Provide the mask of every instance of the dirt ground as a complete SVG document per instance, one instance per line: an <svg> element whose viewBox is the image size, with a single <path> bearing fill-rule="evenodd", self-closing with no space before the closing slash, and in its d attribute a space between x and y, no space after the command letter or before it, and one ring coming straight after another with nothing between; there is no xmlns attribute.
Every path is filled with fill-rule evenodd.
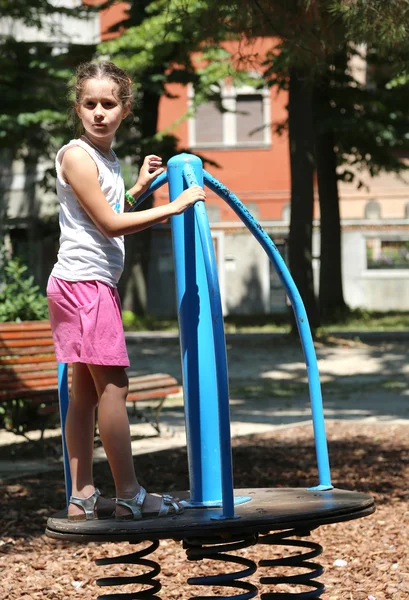
<svg viewBox="0 0 409 600"><path fill-rule="evenodd" d="M406 379L408 366L406 343L329 342L317 347L322 377L325 404L328 412L327 429L333 485L338 488L373 494L377 507L376 513L363 519L323 526L312 532L310 539L322 545L324 552L317 560L326 570L318 579L326 586L323 600L407 600L409 596L409 562L407 541L409 530L409 417ZM101 576L139 574L137 566L118 566L104 567L93 564L96 558L128 554L136 547L127 543L80 544L51 540L44 535L46 519L64 505L64 484L62 468L59 463L53 471L2 480L0 492L1 511L0 516L0 600L85 599L106 598L120 589L98 588L95 582ZM301 424L299 410L305 406L305 369L298 346L278 340L251 343L237 340L228 344L231 395L236 404L235 420L255 418L257 406L284 405L284 411L265 411L269 430L264 433L234 437L233 442L234 483L236 488L309 487L317 481L311 423ZM150 557L160 563L162 589L154 598L184 600L201 596L236 597L238 590L189 586L186 579L195 575L225 572L229 566L209 560L190 562L179 542L165 539ZM180 447L145 454L138 462L142 468L141 482L150 490L188 489L187 449ZM135 340L132 344L133 369L137 372L152 372L152 367L178 375L178 347L173 343L149 343ZM286 553L285 549L259 544L236 552L256 562ZM109 468L104 460L95 464L95 480L107 496L114 494ZM273 587L259 584L260 576L272 575L272 568L259 567L256 573L246 579L257 586L260 594L273 591ZM38 447L25 444L21 454L35 455ZM58 437L48 441L48 452L57 452ZM138 586L125 586L120 591L129 594L138 590ZM0 456L7 456L7 446L1 446ZM129 595L124 600L143 596ZM280 585L276 591L286 591ZM234 565L228 570L239 570Z"/></svg>

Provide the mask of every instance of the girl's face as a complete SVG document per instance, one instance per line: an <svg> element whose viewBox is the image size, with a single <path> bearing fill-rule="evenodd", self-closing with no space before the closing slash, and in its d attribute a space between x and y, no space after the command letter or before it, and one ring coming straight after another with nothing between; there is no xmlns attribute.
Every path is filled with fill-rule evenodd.
<svg viewBox="0 0 409 600"><path fill-rule="evenodd" d="M80 103L75 105L76 110L84 128L86 134L90 137L108 142L112 141L122 121L130 112L130 106L122 104L119 98L118 89L118 85L110 79L88 79L84 84Z"/></svg>

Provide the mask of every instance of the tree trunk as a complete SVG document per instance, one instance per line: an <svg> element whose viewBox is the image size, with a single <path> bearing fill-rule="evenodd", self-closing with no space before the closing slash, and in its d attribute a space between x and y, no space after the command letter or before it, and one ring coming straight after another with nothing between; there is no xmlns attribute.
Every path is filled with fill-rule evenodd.
<svg viewBox="0 0 409 600"><path fill-rule="evenodd" d="M310 325L313 330L318 326L318 313L313 281L312 260L312 229L314 193L313 189L314 163L314 148L312 98L312 84L305 72L301 69L291 68L290 73L289 100L288 112L291 180L291 215L289 237L289 256L290 270L305 305Z"/></svg>
<svg viewBox="0 0 409 600"><path fill-rule="evenodd" d="M325 322L334 321L345 313L347 308L343 297L342 272L341 234L338 187L336 168L337 164L334 146L334 135L331 131L316 134L316 149L317 171L320 211L320 228L321 236L319 291L320 318Z"/></svg>
<svg viewBox="0 0 409 600"><path fill-rule="evenodd" d="M148 279L152 232L151 227L136 234L125 236L125 248L126 254L124 271L120 281L119 290L124 310L129 310L138 315L144 315L148 310L147 302L148 296ZM160 96L156 93L147 85L143 94L140 127L141 140L149 139L157 132L157 125ZM154 197L150 196L141 206L141 211L152 207Z"/></svg>

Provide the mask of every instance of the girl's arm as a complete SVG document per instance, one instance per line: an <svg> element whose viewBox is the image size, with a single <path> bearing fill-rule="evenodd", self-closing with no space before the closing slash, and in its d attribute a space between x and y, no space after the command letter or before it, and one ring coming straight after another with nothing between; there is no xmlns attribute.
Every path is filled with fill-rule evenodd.
<svg viewBox="0 0 409 600"><path fill-rule="evenodd" d="M162 158L156 155L149 155L146 156L140 169L138 179L134 186L128 190L135 200L136 201L149 187L152 182L165 170L162 166ZM125 205L125 211L129 210L131 206L126 200Z"/></svg>
<svg viewBox="0 0 409 600"><path fill-rule="evenodd" d="M183 192L171 203L142 211L118 214L114 212L103 194L98 181L98 172L95 162L85 150L77 146L68 149L64 155L62 163L62 174L73 190L81 205L101 232L108 237L115 237L135 233L165 220L172 216L180 214L199 200L205 200L205 192L200 186L193 186Z"/></svg>

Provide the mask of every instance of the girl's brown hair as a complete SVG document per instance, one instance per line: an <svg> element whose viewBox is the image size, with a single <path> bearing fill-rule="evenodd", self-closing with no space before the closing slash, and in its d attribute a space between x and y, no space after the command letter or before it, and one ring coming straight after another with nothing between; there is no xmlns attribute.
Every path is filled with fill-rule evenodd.
<svg viewBox="0 0 409 600"><path fill-rule="evenodd" d="M73 95L75 98L75 104L81 104L85 81L92 79L107 79L111 80L117 85L117 89L114 94L123 106L128 105L132 105L133 97L132 83L127 73L122 69L118 67L113 63L108 61L98 63L88 62L80 64L77 68L74 82L72 86ZM73 115L76 121L77 119L76 111L73 108ZM78 133L82 133L82 124L79 123L80 127Z"/></svg>

